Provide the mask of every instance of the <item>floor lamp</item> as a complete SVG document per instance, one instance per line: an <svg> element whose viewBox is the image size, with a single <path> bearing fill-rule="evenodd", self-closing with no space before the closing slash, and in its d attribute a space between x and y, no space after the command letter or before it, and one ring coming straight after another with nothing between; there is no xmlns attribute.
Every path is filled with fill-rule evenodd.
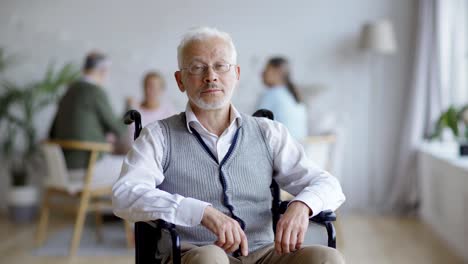
<svg viewBox="0 0 468 264"><path fill-rule="evenodd" d="M378 107L382 106L381 97L379 92L383 82L381 72L381 68L385 55L391 55L396 53L397 47L392 23L387 20L380 20L364 24L361 31L360 42L360 48L366 53L368 60L370 82L368 94L368 166L368 192L369 204L373 207L378 205L376 194L376 177L382 174L381 169L379 150L376 143L379 142L379 124L378 119L384 115L379 115Z"/></svg>

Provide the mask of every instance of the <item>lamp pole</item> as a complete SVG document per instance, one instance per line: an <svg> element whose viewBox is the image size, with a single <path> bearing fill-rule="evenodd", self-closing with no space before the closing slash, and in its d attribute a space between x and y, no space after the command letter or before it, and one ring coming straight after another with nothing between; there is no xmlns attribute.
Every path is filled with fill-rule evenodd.
<svg viewBox="0 0 468 264"><path fill-rule="evenodd" d="M396 51L396 42L392 23L387 20L380 20L364 24L361 31L360 48L366 52L368 56L368 62L370 78L368 96L367 130L368 134L367 159L368 164L367 168L368 192L368 203L372 209L377 209L379 203L376 196L377 190L377 180L382 178L383 173L381 164L383 152L377 147L382 139L378 131L382 131L380 120L384 116L381 109L383 104L381 93L382 90L379 84L382 84L381 79L381 63L384 55L394 54Z"/></svg>

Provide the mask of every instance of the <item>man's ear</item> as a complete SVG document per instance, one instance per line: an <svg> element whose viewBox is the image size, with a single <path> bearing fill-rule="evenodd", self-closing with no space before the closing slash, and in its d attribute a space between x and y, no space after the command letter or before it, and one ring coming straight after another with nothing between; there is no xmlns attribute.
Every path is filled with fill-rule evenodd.
<svg viewBox="0 0 468 264"><path fill-rule="evenodd" d="M240 80L240 66L238 65L236 65L235 69L237 80Z"/></svg>
<svg viewBox="0 0 468 264"><path fill-rule="evenodd" d="M174 76L175 78L180 91L183 92L185 92L185 88L182 81L182 72L180 71L176 71L174 74Z"/></svg>

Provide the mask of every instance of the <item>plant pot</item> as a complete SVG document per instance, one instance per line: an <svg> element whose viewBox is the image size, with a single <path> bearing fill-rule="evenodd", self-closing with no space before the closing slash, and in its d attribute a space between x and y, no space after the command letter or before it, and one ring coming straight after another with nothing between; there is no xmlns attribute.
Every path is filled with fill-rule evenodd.
<svg viewBox="0 0 468 264"><path fill-rule="evenodd" d="M8 208L10 220L16 223L28 223L32 222L35 218L37 214L38 208L38 191L36 187L32 186L14 186L9 190L8 197Z"/></svg>
<svg viewBox="0 0 468 264"><path fill-rule="evenodd" d="M462 156L468 156L468 142L464 142L459 144L459 155Z"/></svg>

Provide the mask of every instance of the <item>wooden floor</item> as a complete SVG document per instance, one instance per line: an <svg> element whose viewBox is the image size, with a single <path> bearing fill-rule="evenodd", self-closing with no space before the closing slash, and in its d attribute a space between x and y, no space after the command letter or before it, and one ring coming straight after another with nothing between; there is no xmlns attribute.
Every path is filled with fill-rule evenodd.
<svg viewBox="0 0 468 264"><path fill-rule="evenodd" d="M343 216L340 225L341 234L344 238L339 248L344 254L348 263L357 263L361 264L374 263L384 264L391 263L396 263L400 264L409 263L415 264L424 263L444 264L448 263L453 264L464 263L461 258L457 257L427 226L415 218L405 218L407 219L370 216L366 217L359 216Z"/></svg>
<svg viewBox="0 0 468 264"><path fill-rule="evenodd" d="M448 263L455 264L464 262L455 256L450 251L429 229L418 220L413 218L405 219L370 216L340 216L340 233L343 239L339 241L339 248L345 256L347 263L357 263L361 264L372 263L410 263L414 264L421 263ZM72 258L62 257L43 257L31 256L30 252L34 247L34 238L35 225L14 225L0 215L0 263L36 263L40 264L71 263L77 264L108 263L118 264L135 262L133 256L123 257L76 257ZM70 223L62 220L57 223L51 222L55 229Z"/></svg>

